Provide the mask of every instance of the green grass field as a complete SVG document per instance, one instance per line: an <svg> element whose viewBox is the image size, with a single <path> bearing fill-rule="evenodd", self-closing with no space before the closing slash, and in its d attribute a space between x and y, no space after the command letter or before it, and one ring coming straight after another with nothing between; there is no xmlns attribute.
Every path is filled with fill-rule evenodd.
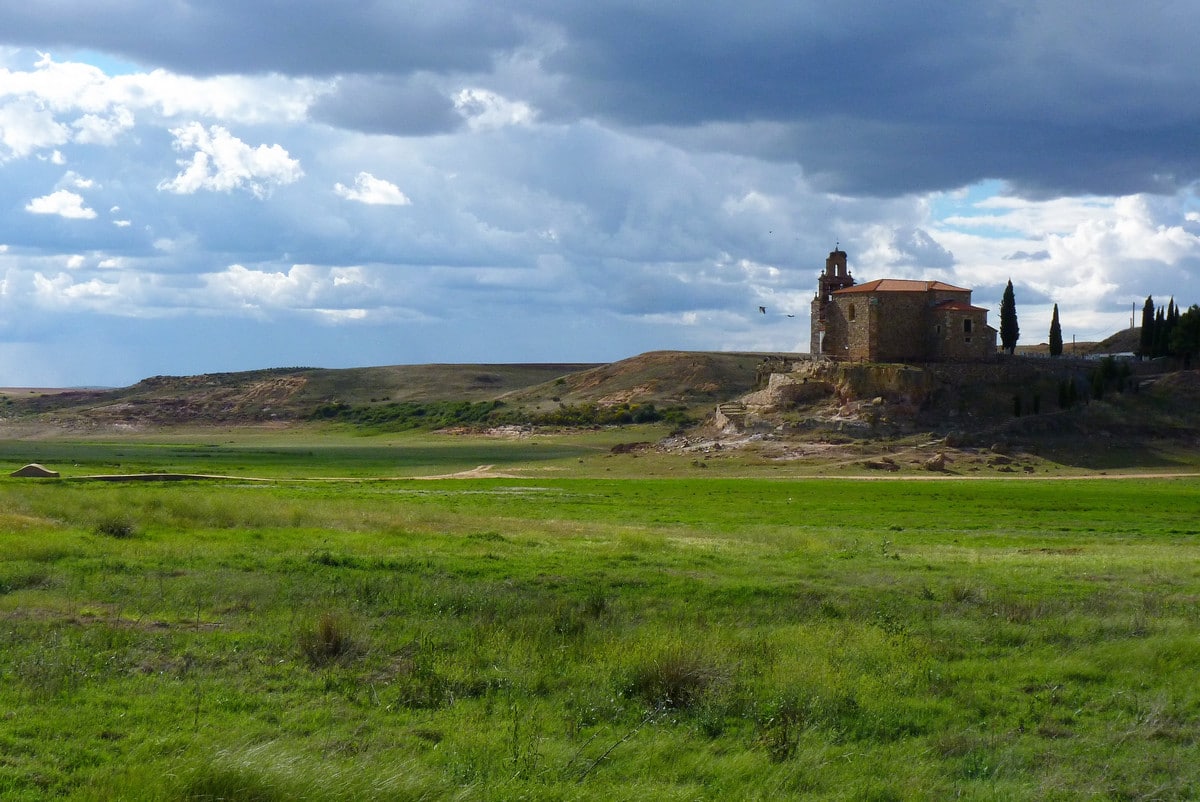
<svg viewBox="0 0 1200 802"><path fill-rule="evenodd" d="M426 432L363 436L351 427L315 426L280 431L244 429L238 430L184 429L116 439L76 440L0 440L0 465L14 469L33 461L60 472L67 479L99 474L176 473L228 475L239 477L285 479L368 478L441 475L493 464L500 471L516 467L532 473L546 472L581 474L580 461L607 457L613 445L633 439L652 440L663 437L669 428L653 425L558 435L542 435L513 439L501 437L457 436ZM640 462L626 460L636 469Z"/></svg>
<svg viewBox="0 0 1200 802"><path fill-rule="evenodd" d="M1200 482L1195 479L903 481L738 478L734 468L670 477L666 463L604 457L612 443L637 438L600 433L552 442L329 439L306 447L285 439L2 443L0 459L54 463L66 480L0 480L0 798L105 800L610 799L1190 799L1200 796L1200 683ZM275 477L274 481L99 483L69 478L115 470L202 472ZM376 481L374 477L451 473L485 463L526 470L522 479ZM635 478L640 464L655 464L659 478Z"/></svg>

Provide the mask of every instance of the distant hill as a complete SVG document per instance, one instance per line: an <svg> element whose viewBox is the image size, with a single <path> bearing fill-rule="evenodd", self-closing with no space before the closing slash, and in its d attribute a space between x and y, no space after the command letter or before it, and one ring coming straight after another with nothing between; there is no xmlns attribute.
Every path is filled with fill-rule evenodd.
<svg viewBox="0 0 1200 802"><path fill-rule="evenodd" d="M356 407L398 402L493 401L533 410L547 410L562 404L590 403L604 405L627 403L698 407L743 394L753 388L758 364L769 354L661 351L648 353L610 364L578 363L470 365L439 364L342 369L288 368L191 376L155 376L121 389L52 391L3 396L0 409L6 419L38 419L75 428L129 425L230 425L306 420L318 407L334 403Z"/></svg>
<svg viewBox="0 0 1200 802"><path fill-rule="evenodd" d="M1099 354L1128 353L1137 351L1140 340L1141 327L1137 327L1119 331L1099 342L1090 341L1073 343L1069 341L1064 342L1064 355L1074 355L1087 356ZM1034 345L1017 345L1016 354L1049 354L1049 345L1045 342Z"/></svg>
<svg viewBox="0 0 1200 802"><path fill-rule="evenodd" d="M405 403L430 404L441 402L501 402L508 412L523 411L542 418L573 407L653 404L660 411L684 406L694 417L704 416L718 403L738 399L753 390L763 360L785 360L802 355L771 353L653 351L609 364L582 363L465 365L439 364L341 369L285 368L192 376L155 376L125 388L106 390L70 390L0 394L0 421L11 436L21 436L18 424L84 431L146 426L286 424L307 420L318 414L341 420L395 419L394 408ZM1099 343L1076 343L1079 355L1134 351L1139 329L1121 331ZM1022 347L1021 352L1034 353L1045 345Z"/></svg>
<svg viewBox="0 0 1200 802"><path fill-rule="evenodd" d="M500 400L534 409L543 409L556 404L591 403L606 405L625 403L651 403L661 406L705 406L744 394L753 389L758 366L766 359L786 355L760 353L656 351L559 377L553 381L505 393Z"/></svg>
<svg viewBox="0 0 1200 802"><path fill-rule="evenodd" d="M546 382L556 377L595 367L594 363L555 363L551 364L444 365L392 366L344 369L284 368L191 376L155 376L128 387L112 390L62 391L6 397L3 401L6 418L26 418L38 416L73 426L100 426L118 424L172 425L177 424L235 424L306 419L319 404L342 403L356 406L393 401L487 401L516 389Z"/></svg>

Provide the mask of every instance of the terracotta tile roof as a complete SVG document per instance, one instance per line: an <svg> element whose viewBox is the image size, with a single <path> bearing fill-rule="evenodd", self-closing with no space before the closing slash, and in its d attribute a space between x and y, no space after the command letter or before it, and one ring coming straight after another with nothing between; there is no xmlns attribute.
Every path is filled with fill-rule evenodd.
<svg viewBox="0 0 1200 802"><path fill-rule="evenodd" d="M933 308L938 310L953 311L987 311L986 309L974 306L965 302L957 300L948 300L935 305Z"/></svg>
<svg viewBox="0 0 1200 802"><path fill-rule="evenodd" d="M880 279L869 282L841 289L834 292L834 294L868 293L875 292L922 292L941 291L970 292L970 290L952 285L939 281L924 281L897 279Z"/></svg>

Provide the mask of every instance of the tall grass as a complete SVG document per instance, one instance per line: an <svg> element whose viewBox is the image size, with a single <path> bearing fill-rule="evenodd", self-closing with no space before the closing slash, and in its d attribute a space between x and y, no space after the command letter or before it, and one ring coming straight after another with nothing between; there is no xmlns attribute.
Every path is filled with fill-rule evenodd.
<svg viewBox="0 0 1200 802"><path fill-rule="evenodd" d="M24 799L789 798L1190 798L1200 782L1194 759L1200 704L1193 668L1200 659L1200 577L1193 568L1200 483L1058 483L864 484L848 491L836 482L540 480L319 485L170 484L145 486L0 484L5 514L22 523L0 533L0 717L11 711L0 731L0 798ZM97 534L97 515L119 514L134 526L135 538Z"/></svg>
<svg viewBox="0 0 1200 802"><path fill-rule="evenodd" d="M319 615L314 622L302 626L298 634L298 645L301 652L310 664L316 667L347 663L365 648L360 637L353 630L352 626L345 618L334 613L326 612Z"/></svg>

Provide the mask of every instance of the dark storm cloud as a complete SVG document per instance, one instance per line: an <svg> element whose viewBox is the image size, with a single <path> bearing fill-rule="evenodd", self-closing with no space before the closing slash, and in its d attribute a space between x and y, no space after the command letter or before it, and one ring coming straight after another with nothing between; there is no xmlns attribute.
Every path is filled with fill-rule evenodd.
<svg viewBox="0 0 1200 802"><path fill-rule="evenodd" d="M1200 114L1189 131L1171 128L1125 130L1089 122L1074 125L1052 119L1039 124L1014 121L960 122L949 116L940 123L918 123L902 120L878 121L839 117L823 125L807 122L795 124L786 140L764 156L778 160L791 158L801 163L817 187L841 193L884 196L957 187L989 178L1000 178L1010 183L1013 193L1028 197L1050 197L1069 194L1123 195L1141 192L1170 193L1200 178L1200 151L1195 146L1195 129L1200 126Z"/></svg>
<svg viewBox="0 0 1200 802"><path fill-rule="evenodd" d="M429 83L390 76L351 76L342 80L334 92L321 98L310 111L314 119L340 127L371 133L421 136L453 131L463 123L463 119L446 93Z"/></svg>
<svg viewBox="0 0 1200 802"><path fill-rule="evenodd" d="M728 151L799 164L816 187L841 193L882 197L961 186L986 178L1003 179L1020 194L1171 192L1200 178L1200 48L1200 17L1186 3L1130 4L1116 0L1043 2L1012 0L990 3L750 0L736 4L685 4L663 0L619 0L597 3L521 0L505 4L468 0L249 3L239 0L163 3L158 0L126 0L116 5L78 2L7 4L0 13L4 41L41 47L70 46L116 53L135 61L193 74L264 72L322 76L394 76L385 78L344 78L340 91L313 111L322 121L366 131L417 134L447 131L457 123L450 107L430 85L408 83L411 75L459 76L533 104L549 120L593 119L682 139L689 132L722 125L723 135L691 138ZM534 73L511 70L519 61Z"/></svg>
<svg viewBox="0 0 1200 802"><path fill-rule="evenodd" d="M861 3L828 4L751 1L733 6L721 3L698 7L667 4L582 5L549 12L570 34L570 45L548 60L549 68L572 78L587 106L629 123L696 124L709 121L792 120L808 114L830 115L854 111L922 113L937 101L929 85L969 66L965 52L944 41L966 36L973 51L989 47L972 29L974 23L968 10L913 14L898 3L877 8Z"/></svg>
<svg viewBox="0 0 1200 802"><path fill-rule="evenodd" d="M572 43L546 62L567 79L568 93L580 114L599 114L628 125L701 126L717 123L773 123L777 126L765 141L742 137L733 126L719 146L800 164L819 187L847 194L888 195L960 186L989 177L1005 179L1023 194L1169 192L1200 178L1200 153L1193 134L1200 125L1200 60L1192 43L1200 31L1200 18L1181 5L1140 8L1121 3L1056 3L929 4L916 2L774 3L753 2L698 8L640 4L589 6L556 12Z"/></svg>
<svg viewBox="0 0 1200 802"><path fill-rule="evenodd" d="M280 72L295 75L327 76L344 73L405 72L427 69L480 71L488 69L495 54L516 47L521 40L519 20L501 4L460 0L411 0L402 3L383 0L349 0L335 4L324 0L175 0L122 0L116 3L81 2L7 3L0 10L0 29L6 42L44 48L50 46L77 47L118 54L133 61L192 74Z"/></svg>

